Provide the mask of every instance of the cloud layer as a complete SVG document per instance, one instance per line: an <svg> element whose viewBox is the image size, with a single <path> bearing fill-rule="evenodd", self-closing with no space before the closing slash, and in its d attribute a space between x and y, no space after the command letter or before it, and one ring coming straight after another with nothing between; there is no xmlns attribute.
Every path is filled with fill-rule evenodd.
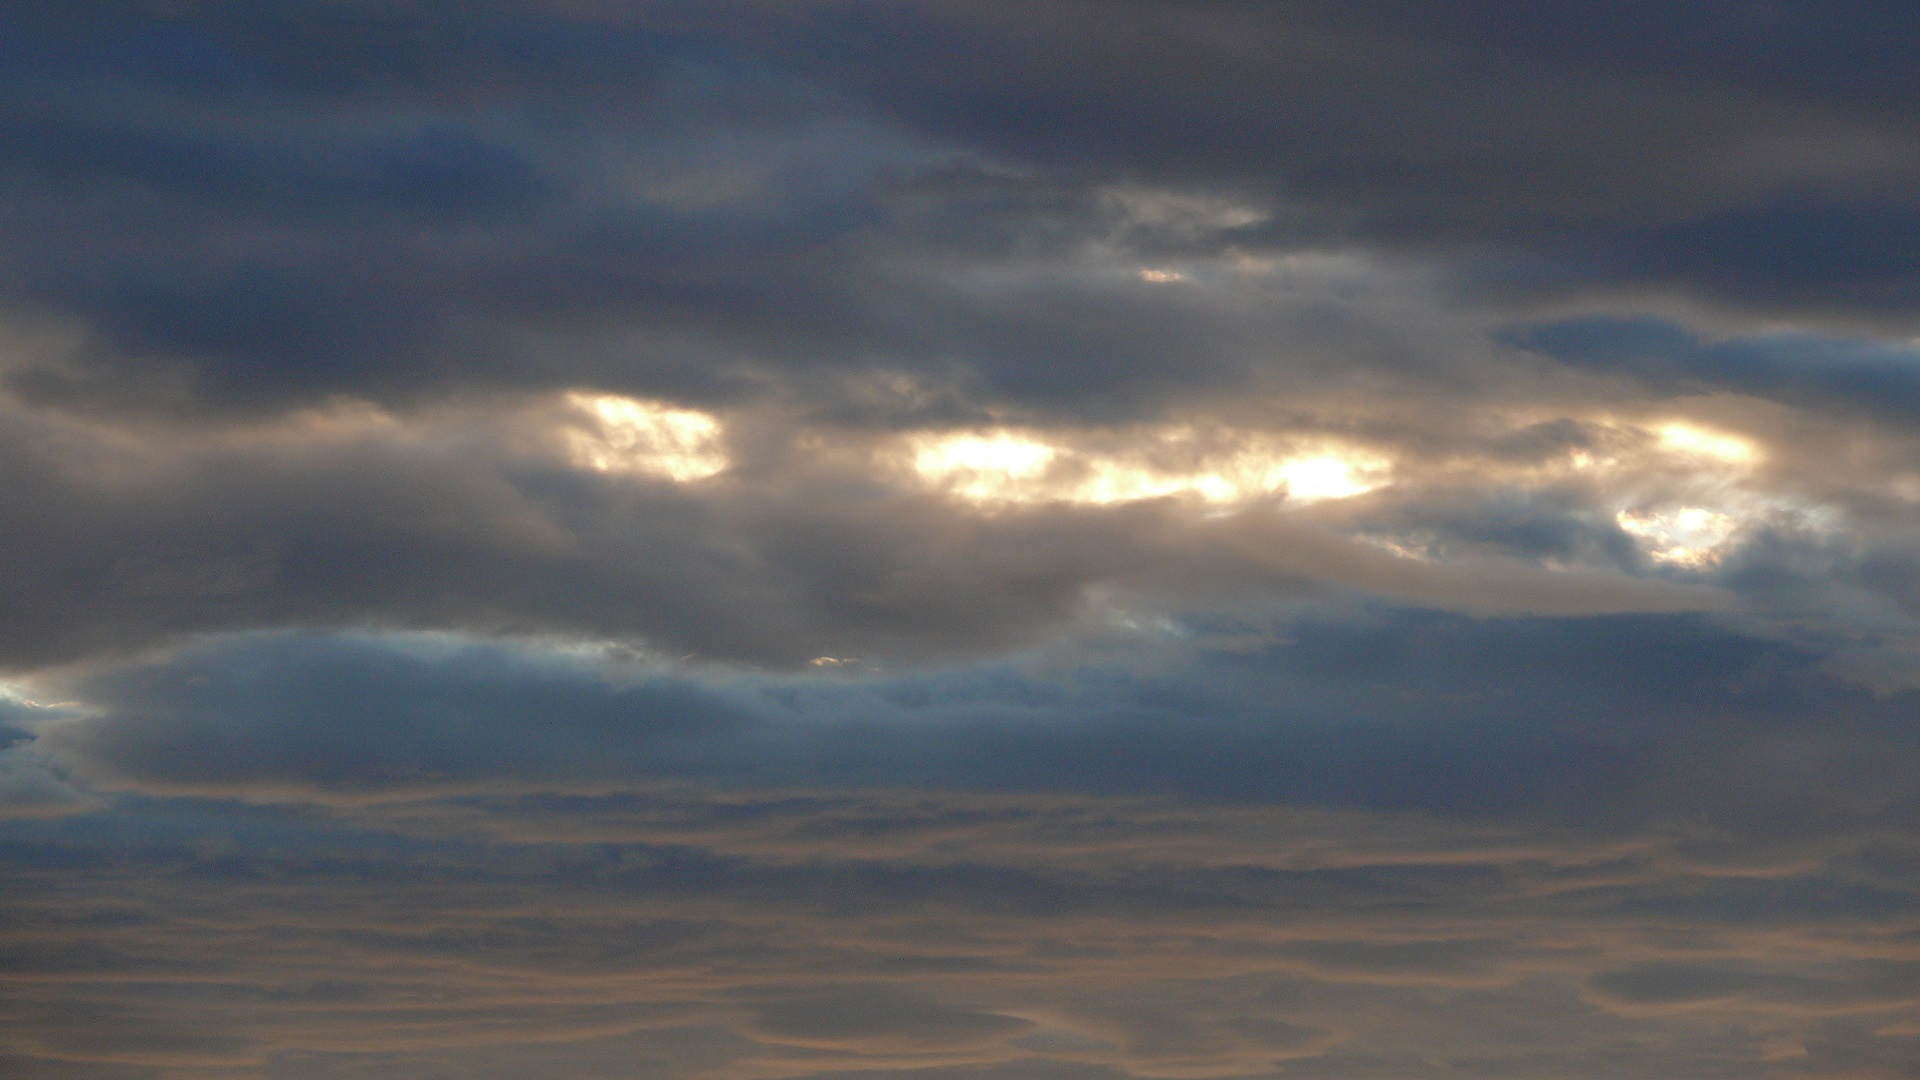
<svg viewBox="0 0 1920 1080"><path fill-rule="evenodd" d="M13 1075L355 1077L606 1075L810 1077L1127 1077L1484 1075L1492 1070L1611 1075L1898 1076L1913 1067L1912 1009L1920 968L1908 942L1915 901L1910 842L1880 831L1766 851L1714 843L1709 836L1637 835L1604 839L1380 816L1218 808L1153 801L792 793L733 797L659 790L588 796L465 797L323 812L174 801L48 829L10 829L5 847L16 870L6 951L14 989L2 1016Z"/></svg>
<svg viewBox="0 0 1920 1080"><path fill-rule="evenodd" d="M0 11L0 915L0 1072L33 1078L684 1077L705 1080L1104 1080L1441 1075L1894 1077L1916 1069L1913 736L1920 672L1919 149L1914 20L1895 3L907 2L111 0Z"/></svg>

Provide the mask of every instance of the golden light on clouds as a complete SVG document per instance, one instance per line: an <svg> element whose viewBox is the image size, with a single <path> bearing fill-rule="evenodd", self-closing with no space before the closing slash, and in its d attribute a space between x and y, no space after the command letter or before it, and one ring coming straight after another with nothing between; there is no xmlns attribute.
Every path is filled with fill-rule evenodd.
<svg viewBox="0 0 1920 1080"><path fill-rule="evenodd" d="M914 479L959 498L979 504L1110 504L1183 496L1219 507L1279 495L1292 505L1357 497L1392 483L1417 486L1433 472L1415 461L1397 462L1391 449L1284 432L1179 424L1092 435L1008 427L907 435L903 456ZM1573 451L1547 466L1528 466L1468 457L1442 465L1449 484L1470 476L1484 483L1510 483L1525 487L1557 481L1571 471L1587 475L1604 488L1619 487L1622 498L1613 507L1632 516L1644 540L1656 529L1695 537L1708 527L1688 507L1731 521L1736 517L1723 502L1734 501L1765 456L1760 444L1749 437L1688 421L1670 420L1644 425L1599 419L1593 429L1603 433L1603 445ZM1697 493L1683 506L1644 502L1644 487L1654 478ZM1655 551L1694 549L1698 544L1660 542ZM1671 524L1648 525L1656 517Z"/></svg>
<svg viewBox="0 0 1920 1080"><path fill-rule="evenodd" d="M1651 427L1655 457L1642 465L1671 475L1692 492L1686 499L1624 507L1615 516L1615 523L1636 540L1655 563L1683 569L1704 570L1719 564L1731 549L1744 525L1770 512L1793 509L1777 499L1762 498L1749 488L1754 468L1765 459L1760 444L1745 436L1686 421L1673 420Z"/></svg>
<svg viewBox="0 0 1920 1080"><path fill-rule="evenodd" d="M1332 454L1286 459L1269 471L1268 484L1285 487L1290 498L1297 501L1346 498L1363 494L1379 486L1362 476L1383 471L1386 466L1384 461L1371 458L1362 459Z"/></svg>
<svg viewBox="0 0 1920 1080"><path fill-rule="evenodd" d="M708 413L627 397L573 392L565 397L579 416L565 433L569 453L577 466L604 472L638 473L685 483L706 478L721 472L731 464L722 444L723 428L717 419Z"/></svg>
<svg viewBox="0 0 1920 1080"><path fill-rule="evenodd" d="M963 435L921 441L914 456L914 467L922 477L949 484L954 492L968 498L984 500L999 497L1020 482L1037 480L1043 476L1056 457L1056 451L1050 446L1031 438L1007 432L997 432L987 435Z"/></svg>
<svg viewBox="0 0 1920 1080"><path fill-rule="evenodd" d="M1012 425L909 433L891 439L861 464L984 510L1037 505L1109 506L1163 499L1181 500L1215 514L1262 501L1293 508L1360 497L1391 484L1410 497L1431 484L1537 488L1580 476L1618 527L1659 567L1704 572L1721 564L1757 523L1778 516L1805 518L1815 508L1764 489L1765 450L1757 439L1707 423L1669 417L1635 422L1611 417L1587 421L1594 443L1526 466L1472 455L1431 459L1403 456L1391 447L1303 433L1188 421L1115 430L1045 429ZM705 412L632 397L574 392L562 398L568 412L560 433L576 467L688 483L714 476L731 466L722 420ZM1369 534L1367 543L1424 562L1423 545L1398 536ZM816 432L800 444L821 452L830 445Z"/></svg>
<svg viewBox="0 0 1920 1080"><path fill-rule="evenodd" d="M1701 569L1714 565L1723 557L1728 543L1740 526L1740 520L1733 515L1701 507L1690 506L1668 511L1621 511L1615 519L1620 528L1644 543L1651 558L1656 562L1692 569Z"/></svg>
<svg viewBox="0 0 1920 1080"><path fill-rule="evenodd" d="M1310 450L1284 446L1270 436L1225 437L1204 448L1190 427L1143 432L1121 447L1080 447L1035 433L1010 430L921 435L910 438L912 470L920 480L977 503L1040 503L1112 504L1168 497L1191 497L1216 506L1279 495L1296 504L1360 496L1386 483L1392 464L1378 455L1346 447L1316 446Z"/></svg>
<svg viewBox="0 0 1920 1080"><path fill-rule="evenodd" d="M1744 437L1683 422L1668 422L1655 430L1663 450L1707 458L1730 464L1746 465L1759 463L1762 456L1758 445Z"/></svg>

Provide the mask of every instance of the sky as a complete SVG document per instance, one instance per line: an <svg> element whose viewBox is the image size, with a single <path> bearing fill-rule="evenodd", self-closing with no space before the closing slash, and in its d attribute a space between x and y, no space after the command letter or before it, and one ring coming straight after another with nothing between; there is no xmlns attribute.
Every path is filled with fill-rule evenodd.
<svg viewBox="0 0 1920 1080"><path fill-rule="evenodd" d="M1920 29L1910 2L1790 0L762 0L20 0L0 7L0 1075L25 1080L1064 1080L1907 1078L1920 1075Z"/></svg>

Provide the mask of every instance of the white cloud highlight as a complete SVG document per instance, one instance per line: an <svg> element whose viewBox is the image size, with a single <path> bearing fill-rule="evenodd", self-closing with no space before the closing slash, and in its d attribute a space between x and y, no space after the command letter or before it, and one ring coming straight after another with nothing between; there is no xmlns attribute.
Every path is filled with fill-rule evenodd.
<svg viewBox="0 0 1920 1080"><path fill-rule="evenodd" d="M1281 496L1293 505L1354 497L1374 490L1388 481L1392 462L1368 451L1340 446L1294 447L1270 435L1247 433L1214 434L1205 439L1190 426L1131 433L1114 445L1077 445L1064 438L1011 430L912 436L911 468L917 479L968 501L985 504L1063 503L1104 505L1182 496L1216 506Z"/></svg>
<svg viewBox="0 0 1920 1080"><path fill-rule="evenodd" d="M650 475L685 483L708 478L726 469L731 463L722 445L723 428L712 414L629 397L572 392L565 398L576 411L579 419L565 433L571 457L577 466L604 472L623 472Z"/></svg>

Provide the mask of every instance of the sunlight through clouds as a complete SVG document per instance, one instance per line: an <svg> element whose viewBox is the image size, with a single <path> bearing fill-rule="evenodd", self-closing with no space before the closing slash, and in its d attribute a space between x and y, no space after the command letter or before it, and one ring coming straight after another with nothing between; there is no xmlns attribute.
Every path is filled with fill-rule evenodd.
<svg viewBox="0 0 1920 1080"><path fill-rule="evenodd" d="M1012 431L915 436L912 440L911 466L918 479L968 501L984 504L1062 503L1104 505L1171 497L1190 497L1211 505L1227 505L1282 495L1291 504L1350 498L1370 492L1387 482L1392 464L1378 455L1346 448L1319 447L1304 453L1265 435L1231 435L1203 445L1192 428L1179 427L1138 434L1119 448L1075 446L1065 441L1049 442L1038 434Z"/></svg>
<svg viewBox="0 0 1920 1080"><path fill-rule="evenodd" d="M1760 446L1747 437L1676 419L1652 429L1654 456L1641 466L1669 473L1694 492L1691 500L1680 504L1628 506L1615 513L1615 524L1635 539L1654 563L1687 570L1707 570L1721 563L1749 523L1777 513L1796 513L1795 508L1778 497L1765 497L1752 490L1754 469L1765 460Z"/></svg>
<svg viewBox="0 0 1920 1080"><path fill-rule="evenodd" d="M1728 514L1700 507L1686 507L1671 511L1622 511L1616 515L1616 523L1625 531L1646 544L1650 557L1656 562L1694 569L1706 568L1720 561L1726 544L1740 526L1738 519Z"/></svg>
<svg viewBox="0 0 1920 1080"><path fill-rule="evenodd" d="M1920 1080L1920 153L1920 24L1901 3L1017 3L107 0L0 4L0 162L0 1017L1 1080Z"/></svg>
<svg viewBox="0 0 1920 1080"><path fill-rule="evenodd" d="M1671 422L1660 426L1656 431L1661 447L1670 452L1688 454L1735 465L1749 465L1758 463L1762 456L1758 446L1750 440L1743 437L1682 422Z"/></svg>
<svg viewBox="0 0 1920 1080"><path fill-rule="evenodd" d="M1385 466L1373 459L1356 459L1332 454L1287 459L1267 472L1269 485L1285 487L1290 499L1301 502L1354 497L1372 491L1376 485L1362 478L1363 473L1380 471Z"/></svg>
<svg viewBox="0 0 1920 1080"><path fill-rule="evenodd" d="M603 472L641 473L684 483L708 478L726 469L731 462L721 444L722 427L710 414L627 397L572 392L565 399L579 413L580 420L565 432L571 456L577 466Z"/></svg>

